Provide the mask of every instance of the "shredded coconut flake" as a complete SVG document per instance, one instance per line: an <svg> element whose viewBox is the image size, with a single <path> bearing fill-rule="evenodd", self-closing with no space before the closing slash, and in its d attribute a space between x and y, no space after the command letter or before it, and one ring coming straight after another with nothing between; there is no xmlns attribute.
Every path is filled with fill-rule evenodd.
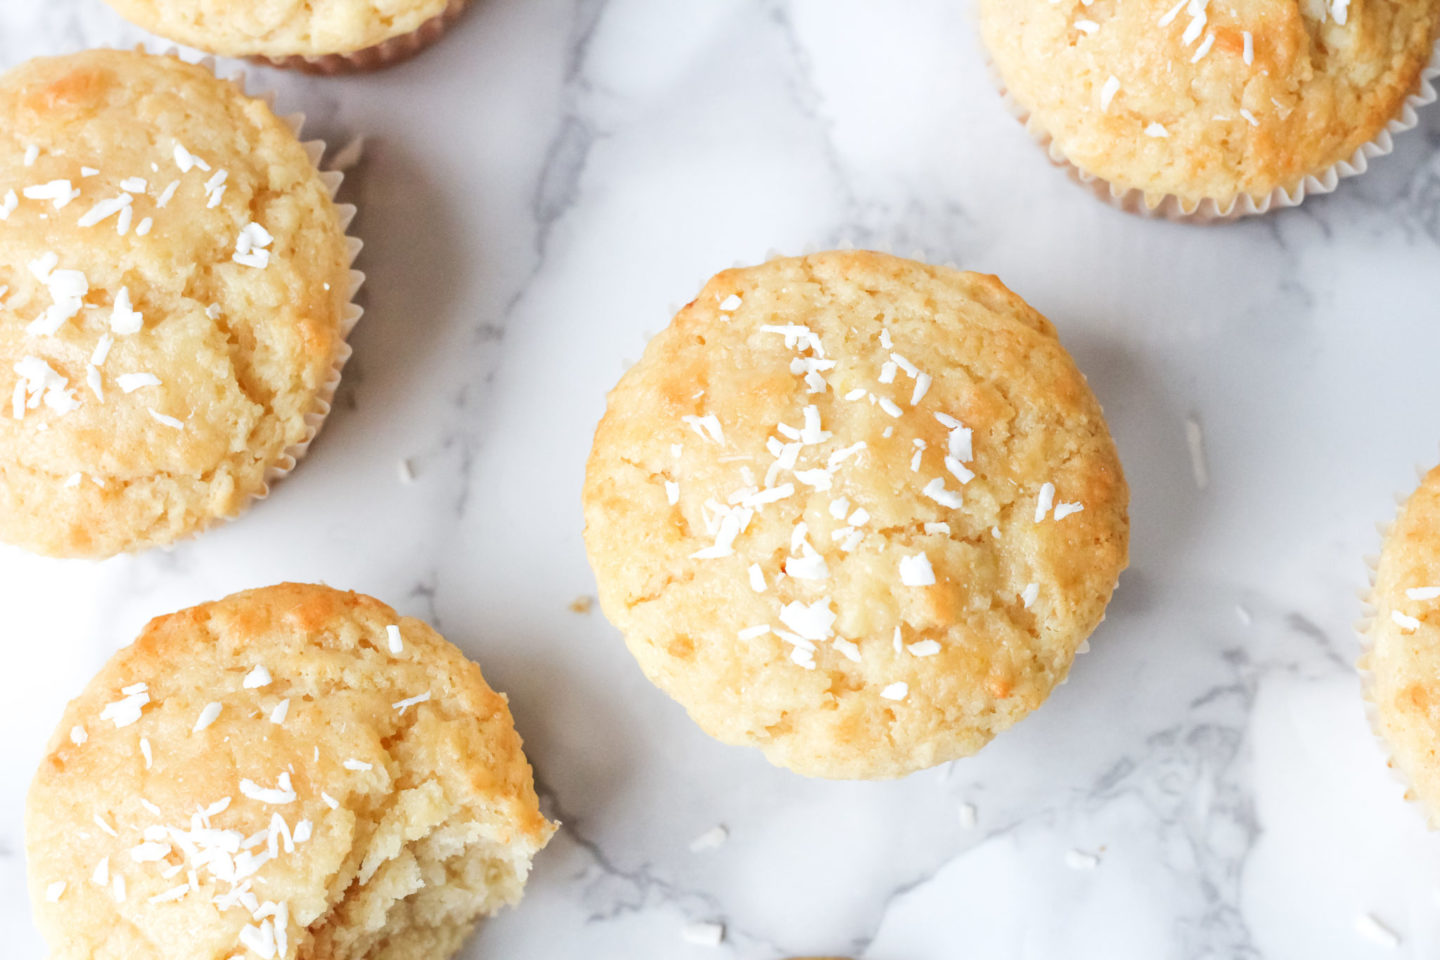
<svg viewBox="0 0 1440 960"><path fill-rule="evenodd" d="M830 600L826 598L807 604L797 601L786 604L779 613L779 619L796 634L809 641L826 641L832 636L836 615L830 608Z"/></svg>
<svg viewBox="0 0 1440 960"><path fill-rule="evenodd" d="M932 378L927 374L922 372L916 377L911 399L910 403L912 407L917 406L926 394L932 382Z"/></svg>
<svg viewBox="0 0 1440 960"><path fill-rule="evenodd" d="M1116 76L1110 75L1101 87L1099 102L1102 112L1108 112L1113 101L1120 89L1121 84L1119 80Z"/></svg>
<svg viewBox="0 0 1440 960"><path fill-rule="evenodd" d="M1203 432L1201 426L1194 416L1186 419L1185 428L1186 439L1190 454L1192 470L1194 481L1198 489L1203 490L1207 488L1209 481L1208 468L1205 456Z"/></svg>
<svg viewBox="0 0 1440 960"><path fill-rule="evenodd" d="M703 416L689 415L682 416L682 422L687 424L704 440L723 445L724 441L723 431L717 417L713 414L707 414Z"/></svg>
<svg viewBox="0 0 1440 960"><path fill-rule="evenodd" d="M101 710L100 719L112 721L117 728L122 728L133 724L140 719L144 706L151 702L150 697L143 684L126 688L124 699L110 703Z"/></svg>
<svg viewBox="0 0 1440 960"><path fill-rule="evenodd" d="M265 788L248 779L241 779L239 786L241 794L250 799L269 805L287 805L296 801L297 795L291 784L290 775L286 773L282 773L279 778L277 788Z"/></svg>
<svg viewBox="0 0 1440 960"><path fill-rule="evenodd" d="M192 733L202 731L214 723L222 713L222 704L218 702L210 702L203 708L192 729Z"/></svg>
<svg viewBox="0 0 1440 960"><path fill-rule="evenodd" d="M92 227L128 208L133 201L133 197L128 193L123 193L117 197L104 199L98 202L88 211L79 218L78 227Z"/></svg>
<svg viewBox="0 0 1440 960"><path fill-rule="evenodd" d="M908 695L908 684L904 682L896 682L887 686L881 691L880 696L885 699L898 702L906 699Z"/></svg>
<svg viewBox="0 0 1440 960"><path fill-rule="evenodd" d="M211 168L207 163L188 151L183 145L176 142L173 153L175 163L182 173L186 173L193 169L197 168L208 173Z"/></svg>
<svg viewBox="0 0 1440 960"><path fill-rule="evenodd" d="M1398 610L1391 610L1391 620L1405 632L1410 633L1415 631L1421 626L1421 621L1415 617L1405 614Z"/></svg>
<svg viewBox="0 0 1440 960"><path fill-rule="evenodd" d="M428 691L422 694L395 702L392 706L395 709L402 715L411 707L427 702L431 700L431 693Z"/></svg>
<svg viewBox="0 0 1440 960"><path fill-rule="evenodd" d="M899 572L901 583L906 586L928 586L936 583L935 575L928 556L923 552L912 556L902 557L899 564Z"/></svg>
<svg viewBox="0 0 1440 960"><path fill-rule="evenodd" d="M1196 50L1191 59L1191 63L1197 63L1207 55L1212 48L1215 41L1215 35L1213 31L1206 34L1204 39Z"/></svg>
<svg viewBox="0 0 1440 960"><path fill-rule="evenodd" d="M149 415L160 424L176 429L183 429L184 423L175 417L164 414L152 408L148 408Z"/></svg>
<svg viewBox="0 0 1440 960"><path fill-rule="evenodd" d="M110 318L110 328L113 333L119 335L128 335L140 332L143 327L143 318L142 314L134 310L128 287L122 287L116 294Z"/></svg>
<svg viewBox="0 0 1440 960"><path fill-rule="evenodd" d="M1056 505L1053 512L1053 516L1056 522L1060 521L1071 515L1084 511L1084 505L1076 502L1064 502Z"/></svg>
<svg viewBox="0 0 1440 960"><path fill-rule="evenodd" d="M717 825L694 838L689 845L689 850L693 853L708 852L719 848L725 844L728 839L728 830L722 825Z"/></svg>
<svg viewBox="0 0 1440 960"><path fill-rule="evenodd" d="M931 480L922 490L923 495L944 506L954 509L958 509L963 506L963 498L959 493L948 491L945 486L943 479L938 477Z"/></svg>
<svg viewBox="0 0 1440 960"><path fill-rule="evenodd" d="M126 395L144 387L158 386L162 383L159 378L150 373L139 373L121 374L116 377L116 383Z"/></svg>
<svg viewBox="0 0 1440 960"><path fill-rule="evenodd" d="M685 925L681 931L681 939L686 943L699 946L714 947L720 946L724 942L725 927L719 923L701 922L693 922Z"/></svg>
<svg viewBox="0 0 1440 960"><path fill-rule="evenodd" d="M74 199L80 195L80 191L72 188L71 183L68 179L59 179L45 183L24 187L21 194L27 199L51 201L55 209L62 209Z"/></svg>
<svg viewBox="0 0 1440 960"><path fill-rule="evenodd" d="M1056 491L1053 483L1046 482L1041 488L1037 498L1037 504L1034 519L1035 524L1043 521L1052 509Z"/></svg>
<svg viewBox="0 0 1440 960"><path fill-rule="evenodd" d="M263 269L268 266L270 254L266 249L273 241L272 235L256 222L249 222L241 231L237 238L235 250L232 259L237 263L259 269Z"/></svg>

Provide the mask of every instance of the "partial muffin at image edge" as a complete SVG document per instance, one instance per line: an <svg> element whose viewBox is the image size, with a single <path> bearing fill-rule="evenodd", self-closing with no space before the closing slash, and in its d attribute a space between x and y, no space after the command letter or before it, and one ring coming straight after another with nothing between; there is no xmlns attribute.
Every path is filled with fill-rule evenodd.
<svg viewBox="0 0 1440 960"><path fill-rule="evenodd" d="M1440 0L1376 0L1362 4L1268 0L1241 6L1183 0L1143 0L1131 3L1031 0L980 0L981 30L996 72L1014 108L1051 155L1108 200L1132 212L1158 212L1181 220L1226 218L1299 203L1308 194L1332 191L1340 178L1364 171L1369 159L1391 151L1391 134L1415 124L1414 107L1433 101Z"/></svg>
<svg viewBox="0 0 1440 960"><path fill-rule="evenodd" d="M1365 699L1373 728L1389 751L1389 762L1407 785L1406 798L1417 802L1432 829L1440 825L1440 688L1440 467L1426 472L1417 489L1407 499L1385 537L1369 597L1370 617L1362 628L1366 649L1359 663L1365 686Z"/></svg>
<svg viewBox="0 0 1440 960"><path fill-rule="evenodd" d="M1099 404L1048 322L995 278L859 250L790 258L721 273L659 334L612 392L590 454L584 489L587 548L603 606L649 679L676 699L705 731L725 742L759 747L772 762L811 776L873 779L899 776L972 753L1045 700L1101 618L1128 556L1128 489Z"/></svg>
<svg viewBox="0 0 1440 960"><path fill-rule="evenodd" d="M67 709L30 788L26 825L28 869L36 919L55 959L200 960L234 956L303 960L443 960L458 949L479 918L518 901L533 858L554 831L538 809L532 776L505 699L487 686L478 667L421 621L403 618L375 599L321 586L287 584L245 592L152 620L133 644L117 653Z"/></svg>
<svg viewBox="0 0 1440 960"><path fill-rule="evenodd" d="M354 209L332 201L341 176L317 171L319 144L303 144L267 104L199 65L138 52L99 50L26 62L0 78L0 291L0 391L8 400L0 420L0 539L47 555L96 558L168 544L239 513L293 467L323 423L349 349L344 339L361 312L350 301L362 277L349 268L360 245L344 234Z"/></svg>
<svg viewBox="0 0 1440 960"><path fill-rule="evenodd" d="M164 38L222 56L255 58L273 65L326 74L376 70L404 61L440 39L468 7L471 0L334 0L321 4L291 0L259 4L194 0L107 0L110 6L131 22Z"/></svg>

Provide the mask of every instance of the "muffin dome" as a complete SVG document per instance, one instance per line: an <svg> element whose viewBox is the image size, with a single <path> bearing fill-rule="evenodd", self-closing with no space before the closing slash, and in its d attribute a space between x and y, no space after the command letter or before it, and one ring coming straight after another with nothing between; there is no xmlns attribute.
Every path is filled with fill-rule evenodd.
<svg viewBox="0 0 1440 960"><path fill-rule="evenodd" d="M1417 91L1440 30L1440 0L1247 0L1241 4L1198 0L980 0L984 39L1006 88L1037 130L1053 140L1052 151L1117 190L1140 190L1151 208L1173 195L1187 212L1210 199L1225 213L1241 195L1260 201L1276 190L1295 191L1305 179L1347 161L1402 114L1406 98Z"/></svg>
<svg viewBox="0 0 1440 960"><path fill-rule="evenodd" d="M305 147L265 103L179 58L131 52L95 51L23 64L0 79L0 185L0 391L8 402L0 418L0 539L49 555L97 557L172 542L242 510L315 434L348 351L342 337L359 312L348 306L357 277L347 268L355 253L342 228L352 212L331 202L336 179L321 177Z"/></svg>
<svg viewBox="0 0 1440 960"><path fill-rule="evenodd" d="M1102 615L1127 556L1127 491L1116 451L1094 397L1047 321L994 278L866 252L833 252L722 272L658 335L614 390L596 435L585 482L586 541L603 607L650 679L680 702L703 729L724 742L757 746L774 762L808 775L843 778L891 778L972 753L1044 701Z"/></svg>
<svg viewBox="0 0 1440 960"><path fill-rule="evenodd" d="M377 600L320 586L290 584L247 592L151 621L133 645L118 652L67 710L31 787L25 833L36 918L54 960L209 960L236 956L291 960L442 960L455 952L478 918L518 899L532 858L554 831L538 810L530 771L504 698L488 688L478 668L422 622L401 618Z"/></svg>
<svg viewBox="0 0 1440 960"><path fill-rule="evenodd" d="M312 56L353 53L414 32L458 4L453 0L267 0L258 3L245 0L106 0L119 14L141 27L165 38L217 54L232 57L259 56L269 57Z"/></svg>

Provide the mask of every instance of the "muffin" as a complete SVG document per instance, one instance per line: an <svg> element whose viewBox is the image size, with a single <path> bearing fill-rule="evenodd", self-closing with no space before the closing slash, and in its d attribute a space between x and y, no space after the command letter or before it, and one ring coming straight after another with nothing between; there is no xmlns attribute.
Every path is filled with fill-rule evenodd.
<svg viewBox="0 0 1440 960"><path fill-rule="evenodd" d="M170 56L98 50L25 63L0 78L0 222L0 394L9 400L0 416L0 539L48 555L96 558L170 543L240 511L292 466L322 422L349 350L343 338L360 313L350 302L360 277L348 269L359 245L344 234L353 210L331 200L340 176L319 174L308 147L265 104L204 69Z"/></svg>
<svg viewBox="0 0 1440 960"><path fill-rule="evenodd" d="M1256 0L1238 5L1196 0L980 0L981 31L1004 88L1033 133L1048 146L1052 155L1127 210L1206 218L1263 212L1273 205L1294 205L1306 194L1333 189L1338 178L1365 170L1368 158L1390 152L1390 133L1415 125L1413 106L1435 98L1425 77L1440 28L1440 0Z"/></svg>
<svg viewBox="0 0 1440 960"><path fill-rule="evenodd" d="M1098 622L1128 557L1128 489L1098 403L1049 322L996 279L868 252L830 252L722 272L658 335L611 394L590 455L584 489L587 546L603 606L649 679L679 701L706 732L727 743L758 746L772 762L813 777L889 779L972 753L1044 701Z"/></svg>
<svg viewBox="0 0 1440 960"><path fill-rule="evenodd" d="M376 69L404 60L437 40L459 17L470 0L328 0L322 4L304 0L274 0L260 4L223 0L106 0L120 15L146 30L176 42L222 56L259 58L275 65L326 73Z"/></svg>
<svg viewBox="0 0 1440 960"><path fill-rule="evenodd" d="M1419 802L1431 827L1440 826L1440 695L1440 467L1425 474L1417 490L1406 501L1384 541L1371 594L1372 615L1364 631L1367 649L1361 660L1373 727L1390 749L1391 764L1408 784L1407 798Z"/></svg>
<svg viewBox="0 0 1440 960"><path fill-rule="evenodd" d="M403 618L375 599L320 586L285 584L235 595L151 621L134 644L118 652L67 710L31 785L25 842L34 908L53 960L211 960L234 957L274 960L442 960L456 951L479 917L519 900L532 858L554 831L538 810L531 774L504 697L488 688L478 667L422 622Z"/></svg>

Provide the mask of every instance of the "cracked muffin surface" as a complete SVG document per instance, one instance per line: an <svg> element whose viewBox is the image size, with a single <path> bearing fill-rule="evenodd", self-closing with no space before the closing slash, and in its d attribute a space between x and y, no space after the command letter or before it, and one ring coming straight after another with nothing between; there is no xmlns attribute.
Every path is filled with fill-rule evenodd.
<svg viewBox="0 0 1440 960"><path fill-rule="evenodd" d="M202 68L171 57L119 51L94 51L25 63L0 78L0 395L0 539L43 554L97 557L169 543L243 510L318 426L344 354L343 332L353 286L341 214L303 145L268 106Z"/></svg>
<svg viewBox="0 0 1440 960"><path fill-rule="evenodd" d="M587 547L604 609L651 680L681 703L705 731L728 743L757 746L774 762L809 775L843 778L891 778L971 753L1044 701L1101 617L1128 554L1128 495L1117 454L1096 400L1048 322L996 279L868 252L832 252L721 272L653 341L611 394L592 449L584 489Z"/></svg>
<svg viewBox="0 0 1440 960"><path fill-rule="evenodd" d="M152 620L134 644L117 653L66 711L31 787L25 841L35 914L54 960L212 960L234 956L287 960L438 960L454 952L479 918L519 899L532 858L554 831L538 809L531 773L505 699L487 686L478 667L427 626L367 597L319 586L286 584L240 594Z"/></svg>

